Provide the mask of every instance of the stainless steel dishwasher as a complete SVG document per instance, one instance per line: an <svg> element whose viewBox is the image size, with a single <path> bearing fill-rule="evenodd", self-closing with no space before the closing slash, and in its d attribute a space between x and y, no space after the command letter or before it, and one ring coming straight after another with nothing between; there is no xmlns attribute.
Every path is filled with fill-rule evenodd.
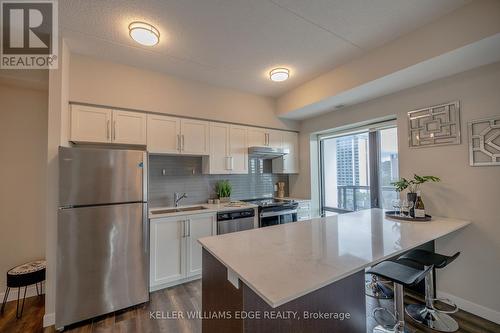
<svg viewBox="0 0 500 333"><path fill-rule="evenodd" d="M248 209L226 212L219 212L217 215L217 235L223 234L240 231L252 229L254 228L254 220L255 212L253 208L252 209Z"/></svg>

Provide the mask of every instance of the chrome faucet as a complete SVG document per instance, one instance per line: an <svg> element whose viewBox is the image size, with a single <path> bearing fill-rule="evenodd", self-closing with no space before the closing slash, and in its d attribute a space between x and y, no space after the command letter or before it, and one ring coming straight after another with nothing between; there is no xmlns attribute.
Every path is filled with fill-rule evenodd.
<svg viewBox="0 0 500 333"><path fill-rule="evenodd" d="M184 192L181 196L181 194L177 192L175 192L174 195L174 206L177 207L179 206L179 201L184 198L187 198L187 194L185 193Z"/></svg>

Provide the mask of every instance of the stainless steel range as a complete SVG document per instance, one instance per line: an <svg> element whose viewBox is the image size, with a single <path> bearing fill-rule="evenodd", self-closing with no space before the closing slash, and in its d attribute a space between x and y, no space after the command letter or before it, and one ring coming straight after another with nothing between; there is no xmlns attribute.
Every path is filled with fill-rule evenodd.
<svg viewBox="0 0 500 333"><path fill-rule="evenodd" d="M259 217L259 227L263 227L293 222L297 222L297 211L298 203L294 201L290 200L285 200L269 198L260 198L262 199L243 200L243 201L258 205Z"/></svg>

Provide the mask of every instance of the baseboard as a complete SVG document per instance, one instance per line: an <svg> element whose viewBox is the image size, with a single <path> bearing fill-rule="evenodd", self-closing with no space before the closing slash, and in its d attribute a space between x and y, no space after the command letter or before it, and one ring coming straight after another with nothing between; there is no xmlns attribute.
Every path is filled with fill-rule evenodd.
<svg viewBox="0 0 500 333"><path fill-rule="evenodd" d="M192 277L182 279L167 283L151 286L150 287L149 291L152 292L171 287L181 284L193 281L201 278L201 275L197 275Z"/></svg>
<svg viewBox="0 0 500 333"><path fill-rule="evenodd" d="M55 325L55 313L47 313L49 314L45 314L43 318L43 326L44 328L47 327L54 325Z"/></svg>
<svg viewBox="0 0 500 333"><path fill-rule="evenodd" d="M478 316L486 319L495 323L500 324L500 312L494 310L475 303L469 301L453 295L443 292L437 291L437 296L440 298L445 298L449 299L455 303L459 308L463 310Z"/></svg>
<svg viewBox="0 0 500 333"><path fill-rule="evenodd" d="M36 286L35 285L31 285L27 287L26 294L26 298L31 297L37 296ZM17 288L11 288L7 299L7 302L17 300ZM0 293L0 302L2 302L4 298L5 294L5 291L4 291ZM20 297L22 301L22 299L24 294L24 287L21 287L20 293ZM45 293L45 287L42 288L43 294Z"/></svg>

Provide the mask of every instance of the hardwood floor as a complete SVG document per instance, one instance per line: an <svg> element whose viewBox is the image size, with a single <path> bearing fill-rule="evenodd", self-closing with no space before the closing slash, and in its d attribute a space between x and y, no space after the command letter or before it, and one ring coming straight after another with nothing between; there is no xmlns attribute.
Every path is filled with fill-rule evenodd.
<svg viewBox="0 0 500 333"><path fill-rule="evenodd" d="M188 333L201 332L201 320L188 318L168 319L161 316L178 311L183 314L187 311L201 311L201 280L199 280L151 293L151 302L109 315L101 317L66 328L65 332L80 333L133 333L137 332L146 333L160 332L171 333L183 332ZM15 317L16 302L9 302L6 307L5 313L0 316L0 332L21 332L26 333L37 332L50 333L54 332L54 328L42 329L42 324L44 309L44 297L27 298L23 316L19 321ZM460 325L459 333L500 333L500 325L488 321L463 311L453 315ZM367 297L368 332L376 325L370 314L375 307L381 306L391 308L393 300L378 300ZM411 331L416 333L433 332L417 326L407 319ZM407 297L406 302L413 303L418 301L415 297Z"/></svg>

